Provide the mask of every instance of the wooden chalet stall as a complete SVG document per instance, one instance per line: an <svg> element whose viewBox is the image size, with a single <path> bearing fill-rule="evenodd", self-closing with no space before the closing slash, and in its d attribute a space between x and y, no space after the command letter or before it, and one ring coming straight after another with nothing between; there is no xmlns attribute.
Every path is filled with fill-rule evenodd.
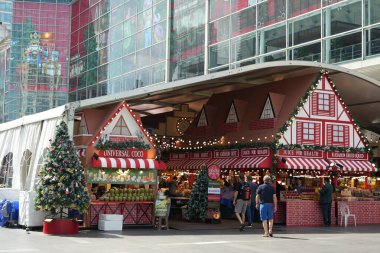
<svg viewBox="0 0 380 253"><path fill-rule="evenodd" d="M331 177L335 190L331 221L340 220L339 206L344 202L351 208L357 219L357 224L380 224L379 208L380 200L374 196L380 189L380 183L372 176L377 170L370 160L370 149L358 126L348 111L334 84L330 80L327 73L322 71L314 80L309 76L294 78L232 92L213 95L199 113L183 136L184 142L178 149L182 151L172 155L168 165L169 170L186 170L197 169L203 164L208 166L215 163L225 172L231 170L250 171L260 175L270 172L275 180L279 202L279 206L274 222L285 223L289 226L311 226L323 224L321 208L319 202L319 189L325 177ZM360 210L361 205L368 207L365 212ZM218 107L218 114L214 111Z"/></svg>
<svg viewBox="0 0 380 253"><path fill-rule="evenodd" d="M125 101L117 105L94 109L86 109L77 116L78 120L75 126L74 142L87 170L87 181L91 196L91 205L85 222L87 226L98 225L99 214L123 214L123 225L134 224L153 224L153 206L154 198L157 188L157 170L167 168L163 162L156 160L156 151L149 135L142 125L138 116L133 113Z"/></svg>

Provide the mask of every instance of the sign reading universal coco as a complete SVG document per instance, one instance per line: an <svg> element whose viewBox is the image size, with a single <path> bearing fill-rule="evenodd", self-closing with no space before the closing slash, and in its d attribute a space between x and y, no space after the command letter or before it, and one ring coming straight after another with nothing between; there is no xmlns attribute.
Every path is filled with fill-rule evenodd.
<svg viewBox="0 0 380 253"><path fill-rule="evenodd" d="M142 158L150 158L148 157L149 155L148 154L150 150L136 149L124 149L126 150L118 149L109 149L107 150L99 150L99 151L98 155L102 157L112 157L131 158L137 158L135 159Z"/></svg>

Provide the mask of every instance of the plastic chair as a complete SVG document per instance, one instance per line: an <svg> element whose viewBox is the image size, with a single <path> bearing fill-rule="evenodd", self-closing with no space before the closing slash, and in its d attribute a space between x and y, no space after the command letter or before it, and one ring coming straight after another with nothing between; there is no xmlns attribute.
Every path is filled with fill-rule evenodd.
<svg viewBox="0 0 380 253"><path fill-rule="evenodd" d="M348 218L351 217L355 218L354 219L354 223L356 228L356 217L355 215L350 213L350 210L348 206L349 205L343 204L340 205L340 209L341 217L340 226L342 226L343 218L344 218L345 223L345 227L347 227L348 222Z"/></svg>

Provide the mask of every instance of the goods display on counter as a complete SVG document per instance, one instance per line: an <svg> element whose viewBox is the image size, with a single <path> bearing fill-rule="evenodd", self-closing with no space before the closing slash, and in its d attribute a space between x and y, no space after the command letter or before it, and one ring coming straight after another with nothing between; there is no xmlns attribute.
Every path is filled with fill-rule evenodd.
<svg viewBox="0 0 380 253"><path fill-rule="evenodd" d="M122 189L112 188L102 196L98 199L101 201L152 201L154 200L153 189L146 189L142 188L138 189Z"/></svg>

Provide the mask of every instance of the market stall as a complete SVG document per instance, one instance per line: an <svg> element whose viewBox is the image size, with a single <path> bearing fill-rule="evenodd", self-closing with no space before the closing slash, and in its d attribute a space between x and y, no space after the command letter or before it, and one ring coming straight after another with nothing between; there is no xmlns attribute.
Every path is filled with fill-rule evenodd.
<svg viewBox="0 0 380 253"><path fill-rule="evenodd" d="M82 160L86 167L87 180L91 201L88 214L85 218L85 225L90 226L98 225L101 214L118 214L123 216L122 224L127 225L133 224L144 225L153 224L153 209L154 197L157 191L157 171L166 169L165 163L160 160L149 135L140 122L139 118L132 111L126 103L122 102L116 107L107 107L103 110L86 109L76 117L81 120L76 125L76 134L74 138L75 143L82 156Z"/></svg>

